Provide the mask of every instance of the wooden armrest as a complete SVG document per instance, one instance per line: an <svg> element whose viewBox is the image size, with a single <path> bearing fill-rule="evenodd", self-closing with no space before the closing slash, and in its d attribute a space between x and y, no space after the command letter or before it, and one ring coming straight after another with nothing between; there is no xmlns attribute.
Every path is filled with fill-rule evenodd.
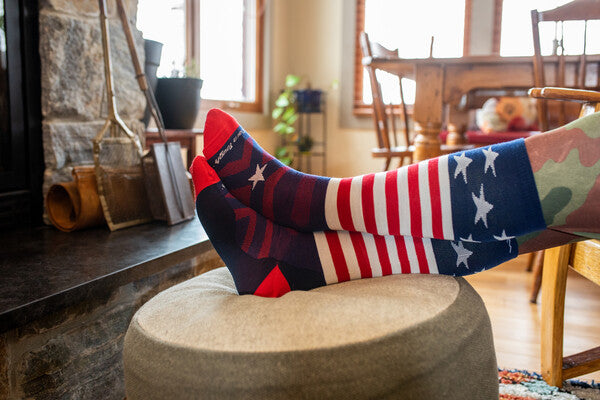
<svg viewBox="0 0 600 400"><path fill-rule="evenodd" d="M545 87L543 88L532 88L527 92L530 97L547 99L571 101L586 102L600 102L600 92L586 90L549 87Z"/></svg>

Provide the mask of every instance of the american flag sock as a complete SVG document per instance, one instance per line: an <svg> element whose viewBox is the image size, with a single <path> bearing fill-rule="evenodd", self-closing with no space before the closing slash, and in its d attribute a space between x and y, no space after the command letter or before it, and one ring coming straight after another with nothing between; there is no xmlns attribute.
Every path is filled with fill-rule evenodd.
<svg viewBox="0 0 600 400"><path fill-rule="evenodd" d="M524 140L515 141L440 157L391 171L340 179L320 177L301 173L282 164L262 149L243 129L232 116L219 110L210 110L204 130L204 154L230 192L244 204L279 224L303 231L343 230L364 232L381 235L402 235L415 237L480 242L503 240L546 228Z"/></svg>
<svg viewBox="0 0 600 400"><path fill-rule="evenodd" d="M199 218L213 245L229 269L240 294L252 294L268 297L278 297L292 290L306 290L324 285L356 279L406 273L441 274L460 276L488 269L512 258L518 254L518 247L515 239L485 243L459 242L403 236L383 236L357 232L335 231L304 233L274 223L243 204L230 194L203 157L196 157L191 169L197 195L196 204Z"/></svg>

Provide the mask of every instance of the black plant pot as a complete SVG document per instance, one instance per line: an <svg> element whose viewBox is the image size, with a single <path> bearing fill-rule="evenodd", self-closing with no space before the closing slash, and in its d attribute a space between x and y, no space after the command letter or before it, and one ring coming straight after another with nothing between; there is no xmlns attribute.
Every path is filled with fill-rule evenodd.
<svg viewBox="0 0 600 400"><path fill-rule="evenodd" d="M157 70L160 64L163 44L155 41L146 39L144 40L145 58L144 73L146 76L147 81L153 92L156 93L157 83L157 75L156 77ZM151 117L149 105L147 106L142 121L147 126Z"/></svg>
<svg viewBox="0 0 600 400"><path fill-rule="evenodd" d="M200 93L203 81L197 78L159 78L156 93L156 99L163 118L166 129L189 129L193 128L200 106L201 98Z"/></svg>

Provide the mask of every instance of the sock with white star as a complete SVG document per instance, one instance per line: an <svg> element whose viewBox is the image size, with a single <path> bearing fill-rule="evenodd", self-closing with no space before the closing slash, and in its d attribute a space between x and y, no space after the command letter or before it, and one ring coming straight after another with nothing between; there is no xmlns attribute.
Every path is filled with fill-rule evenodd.
<svg viewBox="0 0 600 400"><path fill-rule="evenodd" d="M253 294L265 297L278 297L292 290L306 290L317 287L350 280L397 274L417 273L462 276L488 269L515 257L519 253L516 239L486 243L458 242L403 236L382 236L359 232L331 231L308 233L281 226L267 219L243 204L230 194L203 157L199 156L194 161L191 171L197 196L196 203L198 216L213 245L229 269L240 294Z"/></svg>
<svg viewBox="0 0 600 400"><path fill-rule="evenodd" d="M381 235L400 235L423 238L485 242L505 239L544 229L545 225L533 175L523 140L510 142L431 159L396 170L341 179L320 177L299 172L287 167L263 150L231 116L219 110L211 110L208 114L204 131L204 154L228 190L243 203L279 224L303 231L338 230L364 232Z"/></svg>

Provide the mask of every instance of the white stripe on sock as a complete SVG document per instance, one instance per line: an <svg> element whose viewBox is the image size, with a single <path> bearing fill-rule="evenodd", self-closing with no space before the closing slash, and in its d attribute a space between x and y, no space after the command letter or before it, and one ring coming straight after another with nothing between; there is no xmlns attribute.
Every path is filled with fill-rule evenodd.
<svg viewBox="0 0 600 400"><path fill-rule="evenodd" d="M400 233L403 235L410 235L411 229L411 221L410 206L408 188L408 180L407 175L408 169L405 167L398 169L398 196L399 202L398 206L399 210L400 225Z"/></svg>
<svg viewBox="0 0 600 400"><path fill-rule="evenodd" d="M398 254L398 250L396 244L394 236L388 236L385 236L385 240L388 252L388 254L391 265L392 274L401 274L401 266Z"/></svg>
<svg viewBox="0 0 600 400"><path fill-rule="evenodd" d="M363 233L362 235L365 245L373 277L377 277L382 276L382 270L378 255L376 246L373 235L367 233Z"/></svg>
<svg viewBox="0 0 600 400"><path fill-rule="evenodd" d="M414 243L413 238L409 236L403 236L404 241L406 248L410 266L411 273L416 274L420 273L419 262L416 253L416 249Z"/></svg>
<svg viewBox="0 0 600 400"><path fill-rule="evenodd" d="M338 190L341 179L337 178L331 178L328 183L325 198L325 215L327 224L330 230L342 230L341 224L339 218L337 204Z"/></svg>
<svg viewBox="0 0 600 400"><path fill-rule="evenodd" d="M438 167L440 191L440 197L442 213L442 219L443 235L445 240L454 240L452 213L448 165L448 156L443 156L438 159Z"/></svg>
<svg viewBox="0 0 600 400"><path fill-rule="evenodd" d="M361 274L358 262L356 253L357 251L354 247L352 240L351 240L349 232L345 231L339 231L335 233L337 233L346 262L347 267L350 278L352 280L361 278Z"/></svg>
<svg viewBox="0 0 600 400"><path fill-rule="evenodd" d="M373 189L374 203L374 207L377 231L378 235L385 235L389 233L388 229L387 212L386 205L385 182L385 172L379 172L374 175L374 184Z"/></svg>
<svg viewBox="0 0 600 400"><path fill-rule="evenodd" d="M314 232L313 234L319 257L323 271L324 276L326 284L338 283L337 275L327 240L324 232Z"/></svg>
<svg viewBox="0 0 600 400"><path fill-rule="evenodd" d="M352 219L355 231L364 232L365 230L365 225L363 213L362 202L362 184L363 176L358 176L353 178L351 182L350 195L350 206Z"/></svg>
<svg viewBox="0 0 600 400"><path fill-rule="evenodd" d="M423 240L423 244L425 251L425 253L427 260L430 274L439 274L439 272L434 253L432 244L430 239L424 238Z"/></svg>
<svg viewBox="0 0 600 400"><path fill-rule="evenodd" d="M418 178L420 202L421 207L422 229L423 237L429 238L433 237L432 216L431 207L431 198L429 186L428 168L429 162L427 161L423 161L418 164Z"/></svg>

